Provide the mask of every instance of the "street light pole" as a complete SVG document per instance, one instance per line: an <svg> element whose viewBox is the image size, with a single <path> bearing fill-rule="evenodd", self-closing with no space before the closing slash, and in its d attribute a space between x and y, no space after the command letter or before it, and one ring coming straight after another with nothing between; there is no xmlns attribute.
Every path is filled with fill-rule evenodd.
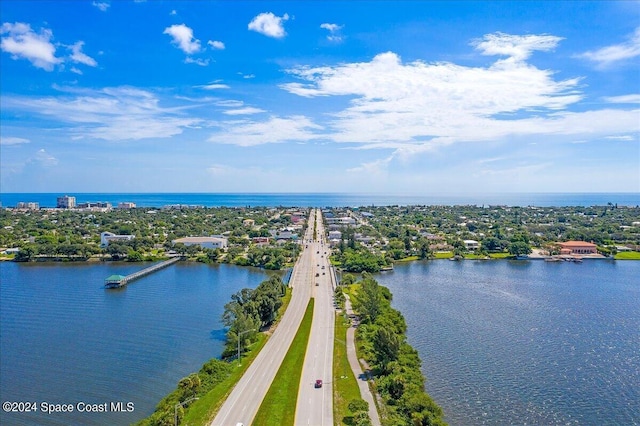
<svg viewBox="0 0 640 426"><path fill-rule="evenodd" d="M241 336L246 333L253 331L256 331L256 329L251 329L238 333L238 357L239 365L241 365L240 362L240 344Z"/></svg>
<svg viewBox="0 0 640 426"><path fill-rule="evenodd" d="M175 405L174 410L174 425L177 426L178 426L178 421L177 410L179 406L183 406L189 402L194 401L192 400L197 400L200 398L196 397L194 397L189 399L188 399Z"/></svg>

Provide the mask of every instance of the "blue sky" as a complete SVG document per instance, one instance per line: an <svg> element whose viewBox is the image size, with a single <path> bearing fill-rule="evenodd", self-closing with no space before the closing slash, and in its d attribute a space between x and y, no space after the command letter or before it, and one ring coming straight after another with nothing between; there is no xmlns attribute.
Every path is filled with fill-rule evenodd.
<svg viewBox="0 0 640 426"><path fill-rule="evenodd" d="M358 192L418 194L521 192L640 192L640 1L447 2L310 2L33 1L0 1L0 188L2 192Z"/></svg>

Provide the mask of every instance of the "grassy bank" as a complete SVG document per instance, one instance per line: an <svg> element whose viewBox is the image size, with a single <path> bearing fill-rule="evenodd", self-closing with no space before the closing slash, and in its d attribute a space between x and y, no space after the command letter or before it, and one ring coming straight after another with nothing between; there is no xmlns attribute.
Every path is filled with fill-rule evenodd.
<svg viewBox="0 0 640 426"><path fill-rule="evenodd" d="M311 299L308 305L302 322L278 372L254 420L253 424L268 426L293 425L295 420L295 412L299 385L308 341L310 333L313 313L314 299Z"/></svg>
<svg viewBox="0 0 640 426"><path fill-rule="evenodd" d="M335 322L335 332L333 362L333 383L334 415L335 423L342 425L351 425L352 414L348 408L349 402L355 399L361 399L360 391L356 380L350 367L347 355L346 344L346 333L350 325L350 321L346 320L343 315L337 315Z"/></svg>
<svg viewBox="0 0 640 426"><path fill-rule="evenodd" d="M640 252L630 251L632 252L623 252L617 253L614 257L615 260L640 260Z"/></svg>

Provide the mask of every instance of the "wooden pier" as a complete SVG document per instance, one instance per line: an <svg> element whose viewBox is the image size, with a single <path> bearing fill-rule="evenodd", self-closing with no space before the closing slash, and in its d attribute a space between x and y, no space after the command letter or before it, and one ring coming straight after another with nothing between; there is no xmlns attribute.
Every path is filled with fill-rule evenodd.
<svg viewBox="0 0 640 426"><path fill-rule="evenodd" d="M126 276L118 275L112 275L105 279L105 288L118 288L122 287L126 285L130 282L161 269L162 269L175 263L181 259L180 257L175 257L168 260L161 262L139 271L132 274Z"/></svg>

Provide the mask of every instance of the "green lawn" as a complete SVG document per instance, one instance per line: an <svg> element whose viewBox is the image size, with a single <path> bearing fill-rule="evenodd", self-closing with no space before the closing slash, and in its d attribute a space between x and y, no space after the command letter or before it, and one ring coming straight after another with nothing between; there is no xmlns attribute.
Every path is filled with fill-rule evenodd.
<svg viewBox="0 0 640 426"><path fill-rule="evenodd" d="M337 315L335 323L334 358L333 373L334 423L342 425L351 425L348 421L353 414L348 410L348 405L351 400L361 398L359 387L348 362L346 347L346 331L350 326L350 322L341 315Z"/></svg>
<svg viewBox="0 0 640 426"><path fill-rule="evenodd" d="M631 251L629 252L623 252L617 253L614 257L615 260L640 260L640 252Z"/></svg>
<svg viewBox="0 0 640 426"><path fill-rule="evenodd" d="M396 262L407 262L412 261L419 260L419 257L417 256L411 256L396 260Z"/></svg>
<svg viewBox="0 0 640 426"><path fill-rule="evenodd" d="M293 425L295 420L295 412L298 392L303 365L312 322L314 299L311 299L299 329L271 386L252 424L268 426Z"/></svg>
<svg viewBox="0 0 640 426"><path fill-rule="evenodd" d="M434 254L434 258L437 259L447 259L451 257L453 257L453 252L449 251L447 252L435 252Z"/></svg>

